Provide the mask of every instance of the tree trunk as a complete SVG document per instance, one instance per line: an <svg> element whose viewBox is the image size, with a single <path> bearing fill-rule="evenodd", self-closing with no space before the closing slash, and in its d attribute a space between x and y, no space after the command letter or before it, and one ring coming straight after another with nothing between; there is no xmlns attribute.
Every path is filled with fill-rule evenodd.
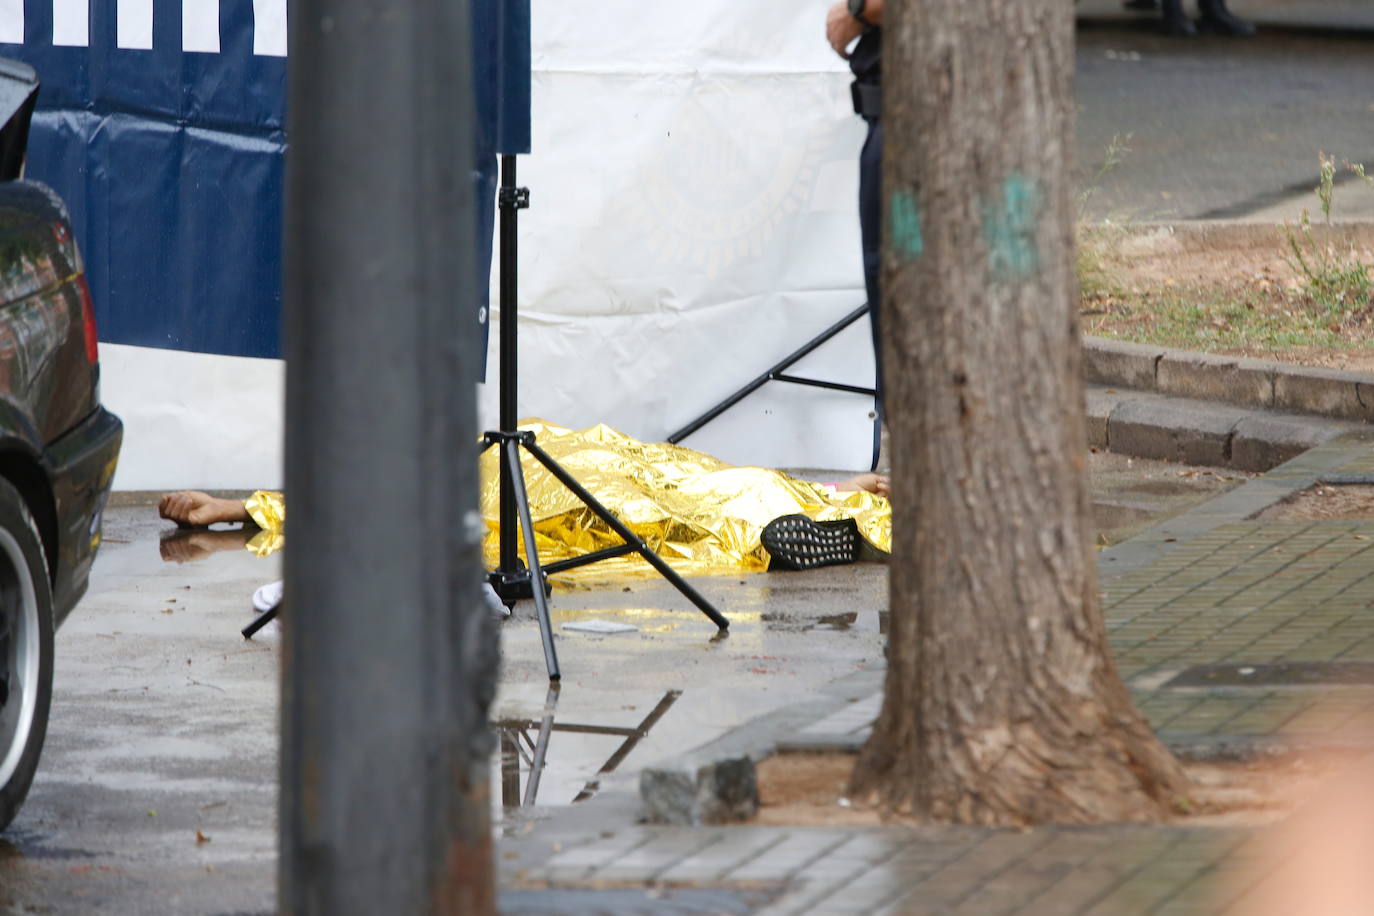
<svg viewBox="0 0 1374 916"><path fill-rule="evenodd" d="M1073 116L1073 7L1062 0L887 0L884 55L885 205L883 276L886 369L893 462L895 546L891 574L892 617L885 704L854 774L853 790L890 810L938 821L1006 825L1157 820L1186 792L1186 778L1134 707L1108 652L1091 544L1070 181Z"/></svg>

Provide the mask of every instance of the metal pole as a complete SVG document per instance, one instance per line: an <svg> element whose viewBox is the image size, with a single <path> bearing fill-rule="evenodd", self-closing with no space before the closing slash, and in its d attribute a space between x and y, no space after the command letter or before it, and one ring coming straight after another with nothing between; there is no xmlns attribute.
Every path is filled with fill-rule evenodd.
<svg viewBox="0 0 1374 916"><path fill-rule="evenodd" d="M518 234L518 210L510 198L516 190L516 156L503 154L500 158L500 183L502 204L499 211L499 237L500 375L499 412L500 430L507 432L514 431L518 423ZM517 538L517 516L511 471L503 460L500 467L499 512L499 570L509 573L519 569Z"/></svg>
<svg viewBox="0 0 1374 916"><path fill-rule="evenodd" d="M291 33L289 102L291 147L287 165L285 324L287 371L286 483L292 509L285 563L279 909L284 914L490 914L496 909L487 764L492 742L486 723L497 658L493 624L479 602L475 403L477 307L474 267L473 130L467 0L297 0Z"/></svg>

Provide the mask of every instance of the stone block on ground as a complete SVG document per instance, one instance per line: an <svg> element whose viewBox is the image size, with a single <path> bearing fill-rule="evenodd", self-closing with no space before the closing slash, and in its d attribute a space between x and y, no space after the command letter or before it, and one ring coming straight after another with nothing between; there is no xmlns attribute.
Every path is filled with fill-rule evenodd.
<svg viewBox="0 0 1374 916"><path fill-rule="evenodd" d="M1290 367L1276 374L1274 405L1276 409L1319 414L1328 417L1366 422L1374 421L1374 374L1353 371L1298 367Z"/></svg>
<svg viewBox="0 0 1374 916"><path fill-rule="evenodd" d="M647 823L688 826L731 823L750 819L758 810L758 787L754 761L746 755L704 761L696 760L676 761L663 766L647 768L641 772L640 783L641 814Z"/></svg>
<svg viewBox="0 0 1374 916"><path fill-rule="evenodd" d="M1156 389L1160 394L1268 408L1274 402L1274 379L1278 364L1265 361L1168 349L1158 361L1156 372Z"/></svg>
<svg viewBox="0 0 1374 916"><path fill-rule="evenodd" d="M1163 347L1139 344L1105 338L1086 337L1083 343L1085 379L1088 383L1151 390L1155 388L1156 363L1165 351Z"/></svg>

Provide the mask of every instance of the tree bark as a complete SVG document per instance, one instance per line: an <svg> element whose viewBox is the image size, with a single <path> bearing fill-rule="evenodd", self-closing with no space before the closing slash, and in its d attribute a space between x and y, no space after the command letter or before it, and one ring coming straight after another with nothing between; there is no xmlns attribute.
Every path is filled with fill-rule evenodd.
<svg viewBox="0 0 1374 916"><path fill-rule="evenodd" d="M1058 0L888 0L884 36L885 207L883 273L886 378L893 459L894 552L891 573L892 616L885 704L855 771L852 790L890 810L931 820L996 825L1149 821L1163 818L1187 791L1183 772L1137 712L1108 652L1091 543L1070 181L1073 116L1073 6Z"/></svg>

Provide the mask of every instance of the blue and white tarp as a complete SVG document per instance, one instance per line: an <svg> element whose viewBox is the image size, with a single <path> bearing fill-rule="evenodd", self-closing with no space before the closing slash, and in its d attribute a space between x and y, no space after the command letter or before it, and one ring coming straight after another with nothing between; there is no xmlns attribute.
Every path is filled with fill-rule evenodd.
<svg viewBox="0 0 1374 916"><path fill-rule="evenodd" d="M86 260L102 342L215 354L271 358L280 355L281 211L284 166L287 2L278 0L2 0L0 16L0 54L23 59L38 70L41 89L29 141L28 174L53 186L69 204Z"/></svg>

